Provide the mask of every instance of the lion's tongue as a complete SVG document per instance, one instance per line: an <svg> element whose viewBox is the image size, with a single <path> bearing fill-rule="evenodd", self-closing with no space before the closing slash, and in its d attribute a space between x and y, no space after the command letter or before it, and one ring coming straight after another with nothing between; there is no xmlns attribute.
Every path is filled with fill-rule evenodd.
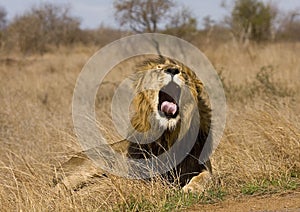
<svg viewBox="0 0 300 212"><path fill-rule="evenodd" d="M174 115L176 113L177 109L177 105L171 102L165 101L161 104L161 111L165 113L166 114L170 114Z"/></svg>

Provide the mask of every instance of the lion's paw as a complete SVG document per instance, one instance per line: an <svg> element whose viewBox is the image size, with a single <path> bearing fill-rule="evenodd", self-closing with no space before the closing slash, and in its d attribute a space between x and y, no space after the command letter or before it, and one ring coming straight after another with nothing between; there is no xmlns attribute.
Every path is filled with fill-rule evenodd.
<svg viewBox="0 0 300 212"><path fill-rule="evenodd" d="M189 183L182 188L183 192L188 193L203 193L205 189L205 187L207 183L211 176L210 172L206 171L204 171L199 174L200 175L195 176L191 179Z"/></svg>

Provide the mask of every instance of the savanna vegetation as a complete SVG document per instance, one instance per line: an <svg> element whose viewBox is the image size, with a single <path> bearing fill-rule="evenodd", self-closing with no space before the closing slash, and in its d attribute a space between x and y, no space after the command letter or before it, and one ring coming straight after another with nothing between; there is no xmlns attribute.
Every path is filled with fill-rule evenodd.
<svg viewBox="0 0 300 212"><path fill-rule="evenodd" d="M293 11L279 18L280 11L273 5L268 5L255 0L241 0L235 2L229 15L224 18L224 23L217 23L209 17L205 17L203 30L197 29L197 21L187 8L181 9L172 1L165 1L164 9L177 12L172 13L162 22L158 19L149 25L145 24L148 19L141 20L134 25L129 21L122 23L123 28L115 29L103 25L96 29L80 29L80 19L69 14L70 8L48 4L33 8L11 20L7 20L5 8L0 8L0 145L0 210L39 211L45 210L66 211L106 210L117 211L161 211L187 209L198 210L205 207L206 210L214 210L213 205L231 199L236 200L255 197L289 194L293 203L291 209L299 208L300 176L300 82L300 37L299 28L300 22L297 12ZM159 177L151 181L125 179L110 175L103 177L98 175L77 191L54 187L52 181L56 169L74 153L81 150L73 130L72 115L72 96L77 77L87 60L102 46L124 36L139 32L160 32L178 36L191 42L204 52L217 70L222 81L227 100L227 117L226 128L220 144L212 156L213 178L204 194L183 194L176 185L170 185ZM111 73L107 82L97 95L96 107L98 115L105 114L104 110L111 100L115 87L119 82L124 68ZM151 1L115 1L116 18L126 15L129 6L124 8L123 2L137 2L138 11L149 11L152 7ZM108 120L106 124L108 135L110 127ZM244 210L253 210L250 205ZM280 24L274 24L275 20L280 20ZM254 16L248 18L248 12ZM148 17L152 22L156 18ZM159 5L159 0L153 1ZM154 10L160 12L165 10Z"/></svg>

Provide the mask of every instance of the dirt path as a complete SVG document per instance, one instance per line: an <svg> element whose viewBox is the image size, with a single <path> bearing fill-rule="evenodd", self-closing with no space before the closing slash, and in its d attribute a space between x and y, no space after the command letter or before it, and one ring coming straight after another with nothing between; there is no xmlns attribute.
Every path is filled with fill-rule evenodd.
<svg viewBox="0 0 300 212"><path fill-rule="evenodd" d="M211 205L196 205L186 211L230 211L269 211L273 211L296 212L300 212L300 191L291 193L285 194L277 194L265 196L253 197L245 198L245 197L237 199L230 199Z"/></svg>

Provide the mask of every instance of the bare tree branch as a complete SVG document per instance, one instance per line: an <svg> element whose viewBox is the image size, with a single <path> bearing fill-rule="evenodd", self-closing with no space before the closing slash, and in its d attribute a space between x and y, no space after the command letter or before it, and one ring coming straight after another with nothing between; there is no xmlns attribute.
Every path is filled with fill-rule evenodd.
<svg viewBox="0 0 300 212"><path fill-rule="evenodd" d="M114 3L115 11L116 9L115 15L121 26L125 26L126 25L130 27L133 31L138 32L156 32L158 29L158 24L164 22L166 23L170 17L169 12L175 5L172 0L116 0Z"/></svg>

